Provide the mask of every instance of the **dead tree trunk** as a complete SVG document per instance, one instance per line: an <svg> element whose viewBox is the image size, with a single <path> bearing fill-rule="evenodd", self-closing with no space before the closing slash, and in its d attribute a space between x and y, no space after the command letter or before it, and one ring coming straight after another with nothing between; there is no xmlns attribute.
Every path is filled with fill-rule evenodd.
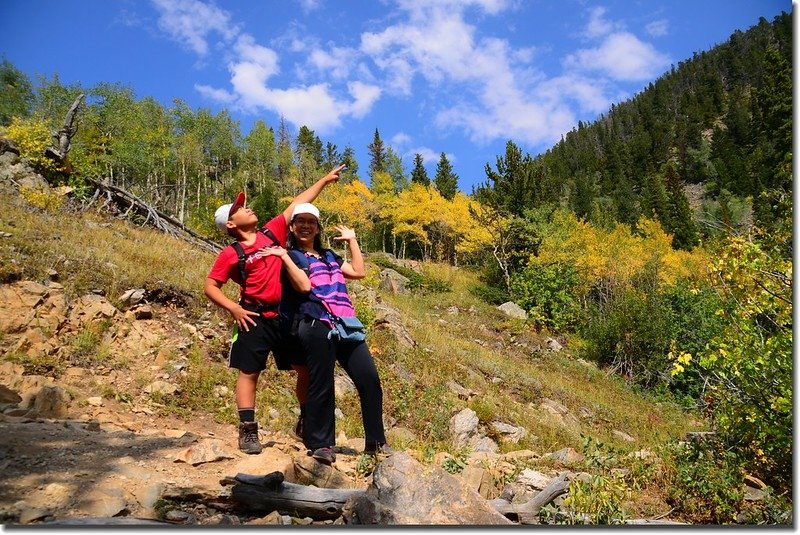
<svg viewBox="0 0 800 535"><path fill-rule="evenodd" d="M538 515L541 508L550 503L559 496L567 492L569 488L569 484L570 472L563 472L556 478L549 482L547 486L530 500L523 504L512 504L503 499L498 498L489 503L499 512L507 517L516 516L521 524L530 524L537 523L538 519Z"/></svg>
<svg viewBox="0 0 800 535"><path fill-rule="evenodd" d="M231 498L247 507L248 511L268 512L275 511L297 517L308 517L321 520L339 518L346 501L352 497L361 495L366 491L357 489L328 489L285 482L283 482L283 473L278 472L263 476L256 476L244 474L237 474L234 479L234 485L231 490Z"/></svg>
<svg viewBox="0 0 800 535"><path fill-rule="evenodd" d="M175 237L181 238L213 253L217 253L221 248L218 244L187 227L174 218L163 213L129 192L118 187L88 178L84 178L97 188L97 192L106 197L106 203L113 202L119 205L121 209L126 209L126 216L132 212L137 215L144 218L143 226L147 224ZM94 198L98 197L97 193Z"/></svg>
<svg viewBox="0 0 800 535"><path fill-rule="evenodd" d="M53 133L53 146L45 148L45 155L55 160L61 165L65 163L71 144L71 139L77 132L77 125L75 125L75 118L85 95L81 93L74 101L66 115L63 126L59 131Z"/></svg>

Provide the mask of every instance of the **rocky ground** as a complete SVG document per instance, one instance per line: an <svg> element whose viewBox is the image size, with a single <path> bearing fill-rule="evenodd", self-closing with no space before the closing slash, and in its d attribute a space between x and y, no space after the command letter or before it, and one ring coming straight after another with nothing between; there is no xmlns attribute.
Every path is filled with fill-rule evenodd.
<svg viewBox="0 0 800 535"><path fill-rule="evenodd" d="M237 426L218 422L198 411L189 422L165 415L151 394L173 395L187 364L186 352L198 343L207 352L214 340L225 336L225 326L207 315L192 324L168 303L148 303L136 292L122 299L123 309L118 309L103 296L91 294L72 300L66 299L62 286L53 280L42 283L24 280L0 286L0 328L5 334L0 341L4 351L0 366L0 473L4 474L0 492L0 522L11 524L66 522L81 518L126 519L158 519L175 523L202 524L343 522L341 518L316 520L271 512L256 513L231 499L230 480L238 474L263 475L279 471L285 481L331 489L366 489L370 484L375 463L361 455L364 438L337 437L337 461L332 468L315 462L295 436L262 427L261 441L266 447L260 455L246 455L237 449ZM452 419L454 440L471 443L475 454L458 479L464 489L471 488L487 500L497 496L494 479L514 472L513 461L537 456L528 450L496 455L497 445L477 431L478 418L467 408ZM104 361L75 359L82 346L75 341L99 322L105 322L102 340ZM58 374L32 371L32 362L43 366L54 361L68 364ZM525 430L509 426L498 431L515 437ZM404 463L423 461L421 453L412 451ZM224 385L216 386L214 395L233 396ZM434 461L439 467L449 454L440 453ZM347 388L346 381L337 380L337 388Z"/></svg>

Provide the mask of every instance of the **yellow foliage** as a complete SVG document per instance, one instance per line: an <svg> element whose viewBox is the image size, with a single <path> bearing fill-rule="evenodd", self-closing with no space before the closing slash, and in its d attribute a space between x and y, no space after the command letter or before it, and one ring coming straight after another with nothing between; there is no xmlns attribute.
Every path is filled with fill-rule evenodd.
<svg viewBox="0 0 800 535"><path fill-rule="evenodd" d="M26 159L35 165L48 170L56 170L57 166L55 162L44 154L45 149L51 144L51 133L46 123L40 119L22 119L17 117L13 117L11 123L6 129L6 135L9 139L13 140L20 151L20 156Z"/></svg>
<svg viewBox="0 0 800 535"><path fill-rule="evenodd" d="M320 209L322 222L325 227L344 224L353 228L360 234L366 234L372 231L374 226L375 207L373 201L375 196L366 185L357 179L347 184L338 183L327 186L322 193L315 201L315 205Z"/></svg>
<svg viewBox="0 0 800 535"><path fill-rule="evenodd" d="M452 200L447 200L433 187L414 183L407 189L385 202L380 211L380 216L390 223L393 235L414 241L422 245L430 245L434 242L433 233L434 229L440 235L444 232L455 244L457 253L466 254L475 252L493 241L491 232L476 221L470 213L470 206L480 213L483 209L477 202L471 200L461 192L457 192Z"/></svg>
<svg viewBox="0 0 800 535"><path fill-rule="evenodd" d="M61 207L63 203L63 196L57 193L48 191L41 189L37 189L22 187L21 186L20 191L21 196L30 204L41 209L51 213L57 212Z"/></svg>
<svg viewBox="0 0 800 535"><path fill-rule="evenodd" d="M651 220L640 220L638 233L634 233L627 225L617 224L610 230L594 227L590 223L580 220L571 212L559 211L554 216L553 231L544 236L538 255L530 258L530 263L543 265L558 262L576 266L585 290L598 280L623 282L640 273L647 263L655 259L659 262L659 276L662 283L671 284L680 279L705 276L710 260L705 250L699 247L690 252L672 250L671 236L664 232L659 223Z"/></svg>

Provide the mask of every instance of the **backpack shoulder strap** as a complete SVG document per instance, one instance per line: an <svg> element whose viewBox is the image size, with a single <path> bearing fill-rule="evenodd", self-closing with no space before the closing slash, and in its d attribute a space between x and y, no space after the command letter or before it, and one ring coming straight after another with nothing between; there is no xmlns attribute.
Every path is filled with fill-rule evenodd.
<svg viewBox="0 0 800 535"><path fill-rule="evenodd" d="M280 242L274 234L270 229L266 227L261 227L263 228L258 229L273 242L273 246L280 246Z"/></svg>
<svg viewBox="0 0 800 535"><path fill-rule="evenodd" d="M305 253L297 249L289 249L288 253L295 264L307 274L309 273L309 261Z"/></svg>
<svg viewBox="0 0 800 535"><path fill-rule="evenodd" d="M245 270L246 260L246 255L242 246L238 241L234 241L231 245L237 253L238 261L237 260L238 267L241 283L242 288L244 288L246 280L246 274Z"/></svg>

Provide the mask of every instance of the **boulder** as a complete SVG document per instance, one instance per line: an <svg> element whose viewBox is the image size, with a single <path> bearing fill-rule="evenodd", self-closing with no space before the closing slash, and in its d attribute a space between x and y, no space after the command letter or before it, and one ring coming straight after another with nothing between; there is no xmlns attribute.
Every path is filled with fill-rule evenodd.
<svg viewBox="0 0 800 535"><path fill-rule="evenodd" d="M477 436L479 419L476 413L469 408L465 408L450 419L450 429L454 445L459 448L468 445L473 437Z"/></svg>
<svg viewBox="0 0 800 535"><path fill-rule="evenodd" d="M498 421L491 422L491 427L503 442L516 443L527 436L528 432L524 427L519 427Z"/></svg>
<svg viewBox="0 0 800 535"><path fill-rule="evenodd" d="M396 271L385 267L380 273L381 288L394 294L402 294L407 292L407 285L411 280Z"/></svg>
<svg viewBox="0 0 800 535"><path fill-rule="evenodd" d="M511 525L510 521L498 512L462 479L454 476L439 467L424 467L405 452L396 453L379 463L373 474L373 481L364 494L350 498L344 507L343 515L348 524L411 525Z"/></svg>
<svg viewBox="0 0 800 535"><path fill-rule="evenodd" d="M517 319L527 320L527 312L514 302L509 301L498 306L497 309L501 311L510 317Z"/></svg>

